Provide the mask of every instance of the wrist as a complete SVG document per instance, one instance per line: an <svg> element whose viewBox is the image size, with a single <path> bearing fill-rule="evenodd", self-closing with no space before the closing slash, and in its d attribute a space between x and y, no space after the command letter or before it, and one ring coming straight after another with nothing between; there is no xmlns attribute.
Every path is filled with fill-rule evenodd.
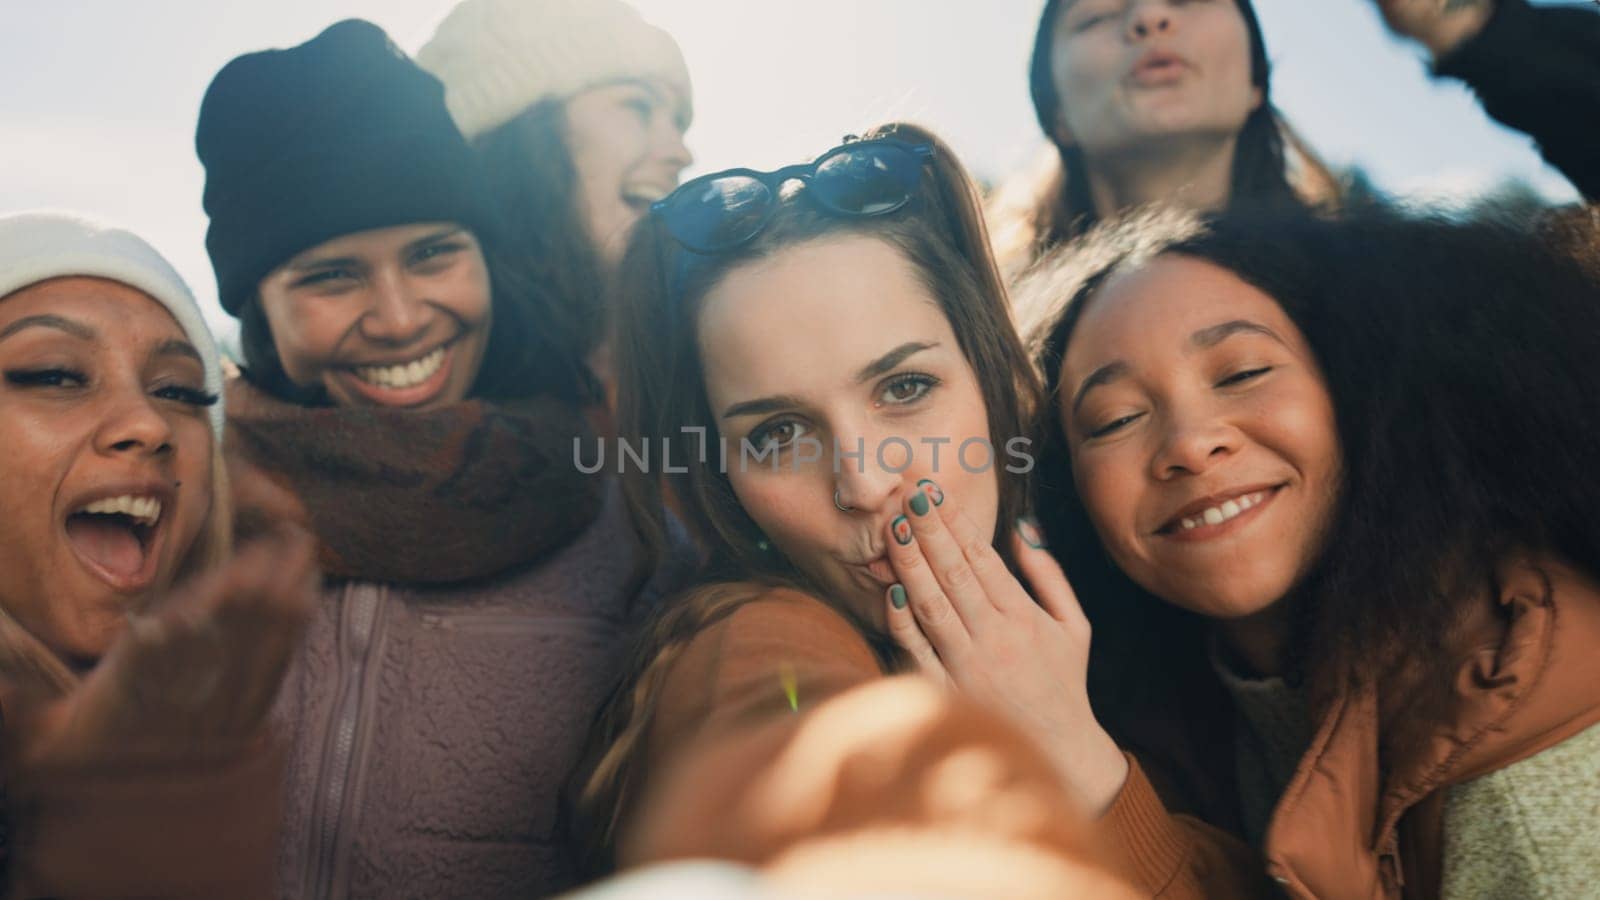
<svg viewBox="0 0 1600 900"><path fill-rule="evenodd" d="M1111 808L1127 779L1128 765L1126 756L1116 742L1098 723L1091 720L1094 726L1078 734L1078 740L1064 743L1055 761L1069 789L1079 800L1083 808L1092 819L1098 819Z"/></svg>
<svg viewBox="0 0 1600 900"><path fill-rule="evenodd" d="M1477 0L1463 4L1462 8L1444 15L1438 27L1427 34L1418 36L1418 40L1427 48L1436 64L1481 32L1492 17L1495 10L1495 0Z"/></svg>

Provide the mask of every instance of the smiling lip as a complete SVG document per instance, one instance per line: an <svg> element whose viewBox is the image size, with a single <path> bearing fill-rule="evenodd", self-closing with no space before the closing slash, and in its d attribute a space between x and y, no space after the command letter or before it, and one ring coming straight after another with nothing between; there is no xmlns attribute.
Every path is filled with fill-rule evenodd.
<svg viewBox="0 0 1600 900"><path fill-rule="evenodd" d="M1211 495L1189 503L1155 532L1157 536L1184 542L1206 541L1232 533L1254 519L1262 509L1271 504L1286 483L1256 485ZM1217 516L1206 517L1207 510L1221 510L1227 517L1219 521L1213 521ZM1225 504L1233 504L1231 509L1225 508Z"/></svg>
<svg viewBox="0 0 1600 900"><path fill-rule="evenodd" d="M1190 68L1188 62L1182 57L1168 51L1160 50L1151 50L1142 55L1131 69L1128 78L1135 86L1146 87L1168 85L1180 80Z"/></svg>
<svg viewBox="0 0 1600 900"><path fill-rule="evenodd" d="M337 376L354 391L378 405L401 408L421 406L434 399L443 389L448 380L454 361L456 341L452 341L428 353L443 349L445 355L437 370L422 383L403 388L389 388L373 384L363 379L353 371L346 369L337 370ZM368 362L367 366L380 365Z"/></svg>
<svg viewBox="0 0 1600 900"><path fill-rule="evenodd" d="M156 580L170 517L175 513L175 489L170 482L163 480L126 482L100 486L77 497L67 506L67 514L60 523L61 537L84 568L119 593L137 593L149 588ZM148 497L158 500L162 511L156 522L135 532L140 542L143 558L137 571L126 573L113 571L81 553L75 540L67 534L67 520L95 501L121 496Z"/></svg>

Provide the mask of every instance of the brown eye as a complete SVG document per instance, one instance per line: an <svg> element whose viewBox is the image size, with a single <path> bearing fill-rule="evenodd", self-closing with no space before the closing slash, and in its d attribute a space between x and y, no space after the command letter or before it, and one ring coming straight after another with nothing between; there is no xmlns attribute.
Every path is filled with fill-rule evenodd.
<svg viewBox="0 0 1600 900"><path fill-rule="evenodd" d="M880 395L881 402L897 405L905 405L918 401L938 384L938 380L926 375L912 374L898 377L892 380L885 385Z"/></svg>
<svg viewBox="0 0 1600 900"><path fill-rule="evenodd" d="M802 437L807 431L803 425L793 420L781 420L760 426L751 433L747 440L755 447L772 447L781 448L790 444Z"/></svg>

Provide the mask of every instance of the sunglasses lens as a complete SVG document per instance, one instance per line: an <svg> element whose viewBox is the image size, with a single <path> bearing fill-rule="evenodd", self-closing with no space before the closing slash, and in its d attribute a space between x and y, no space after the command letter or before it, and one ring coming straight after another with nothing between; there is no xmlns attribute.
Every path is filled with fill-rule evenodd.
<svg viewBox="0 0 1600 900"><path fill-rule="evenodd" d="M905 204L916 191L921 175L921 162L913 153L892 145L879 144L843 149L818 162L809 189L820 202L840 212L855 215L875 215L891 212Z"/></svg>
<svg viewBox="0 0 1600 900"><path fill-rule="evenodd" d="M760 181L745 175L728 175L682 189L672 198L664 212L665 223L675 239L694 251L713 252L737 245L748 239L759 230L772 204L772 192Z"/></svg>

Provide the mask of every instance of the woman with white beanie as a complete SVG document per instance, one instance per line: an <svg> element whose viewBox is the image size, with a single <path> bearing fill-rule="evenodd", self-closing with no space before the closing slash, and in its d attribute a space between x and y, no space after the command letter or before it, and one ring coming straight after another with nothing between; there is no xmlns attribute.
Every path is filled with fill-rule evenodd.
<svg viewBox="0 0 1600 900"><path fill-rule="evenodd" d="M153 248L130 233L57 212L0 216L0 446L6 447L0 486L0 716L5 730L5 837L0 862L10 896L269 896L282 754L264 734L264 721L292 648L298 644L313 599L310 539L292 529L266 529L235 555L228 477L221 458L220 360L193 298L178 274Z"/></svg>
<svg viewBox="0 0 1600 900"><path fill-rule="evenodd" d="M417 56L418 63L445 83L447 104L458 127L477 150L511 231L513 248L580 326L584 353L603 382L611 384L605 341L608 318L603 299L607 284L621 260L629 231L651 204L671 191L692 159L682 140L692 118L690 79L676 41L621 0L464 0L449 13Z"/></svg>

